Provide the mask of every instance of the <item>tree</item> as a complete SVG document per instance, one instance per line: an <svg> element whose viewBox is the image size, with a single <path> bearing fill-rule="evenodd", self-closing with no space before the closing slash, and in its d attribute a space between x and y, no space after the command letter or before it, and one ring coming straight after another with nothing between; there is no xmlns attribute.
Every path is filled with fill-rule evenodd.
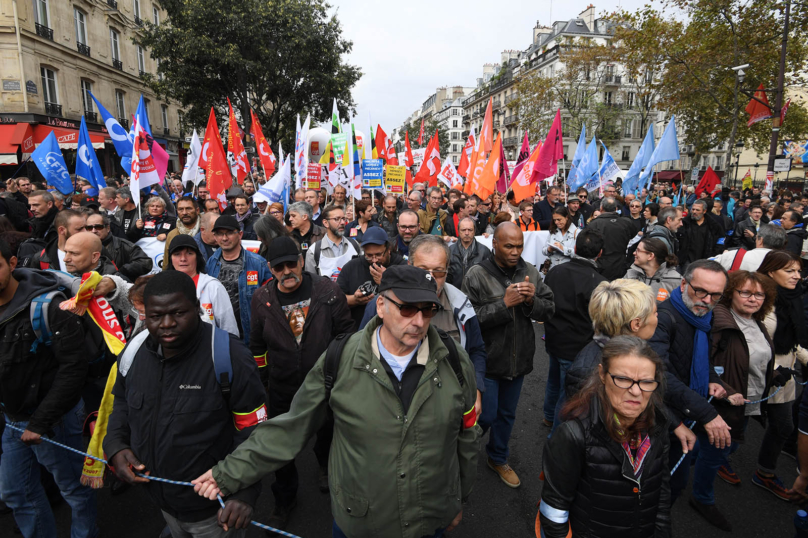
<svg viewBox="0 0 808 538"><path fill-rule="evenodd" d="M160 0L169 18L158 26L147 22L135 42L149 49L152 57L159 60L158 78L146 74L145 80L159 96L177 100L188 110L185 119L186 126L204 129L211 105L215 107L220 117L227 112L226 100L229 96L243 129L248 130L251 109L255 112L269 141L283 140L293 146L296 114L324 120L331 116L332 99L336 98L341 118L356 108L350 92L361 76L361 69L343 62L343 56L351 51L352 43L342 37L342 28L336 16L328 17L329 4L322 0L241 0L237 2L222 2L218 0Z"/></svg>
<svg viewBox="0 0 808 538"><path fill-rule="evenodd" d="M777 78L782 30L781 2L773 0L750 2L739 0L668 0L663 4L685 14L685 19L676 19L648 6L635 13L621 12L611 18L616 24L615 39L619 41L623 57L636 59L638 65L665 65L655 85L661 109L677 115L677 122L683 129L685 142L694 146L697 156L727 141L726 163L730 162L736 141L743 141L760 153L767 153L771 131L770 122L761 122L750 128L746 125L747 116L744 109L754 88L762 83L767 88L774 88ZM808 65L806 6L801 6L794 14L789 34L786 85L800 83L800 76ZM780 136L784 138L804 138L808 130L806 111L801 104L793 101ZM741 82L731 67L749 63L745 80Z"/></svg>
<svg viewBox="0 0 808 538"><path fill-rule="evenodd" d="M436 130L438 131L438 139L441 158L444 160L448 152L450 142L448 130L442 126L431 116L424 120L424 139L422 147L426 148L429 142L432 138ZM409 140L414 150L418 147L417 142L421 124L419 120L406 126L406 131L409 135ZM402 136L402 143L401 151L404 150Z"/></svg>

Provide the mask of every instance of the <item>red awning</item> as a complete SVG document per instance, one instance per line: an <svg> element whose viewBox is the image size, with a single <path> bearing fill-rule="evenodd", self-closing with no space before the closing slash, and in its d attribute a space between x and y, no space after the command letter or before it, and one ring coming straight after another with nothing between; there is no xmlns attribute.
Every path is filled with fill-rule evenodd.
<svg viewBox="0 0 808 538"><path fill-rule="evenodd" d="M79 131L74 129L69 129L56 127L52 127L44 125L37 125L34 129L34 141L37 146L53 131L57 139L57 141L61 149L77 149ZM92 132L89 132L90 138L95 149L104 149L104 135Z"/></svg>
<svg viewBox="0 0 808 538"><path fill-rule="evenodd" d="M9 125L0 125L0 165L9 165L18 164L17 153L18 145L13 143L13 136L16 126L17 125L11 124Z"/></svg>
<svg viewBox="0 0 808 538"><path fill-rule="evenodd" d="M12 135L12 143L16 144L20 146L24 154L29 154L34 151L35 147L33 137L33 130L30 124L26 123L18 123Z"/></svg>

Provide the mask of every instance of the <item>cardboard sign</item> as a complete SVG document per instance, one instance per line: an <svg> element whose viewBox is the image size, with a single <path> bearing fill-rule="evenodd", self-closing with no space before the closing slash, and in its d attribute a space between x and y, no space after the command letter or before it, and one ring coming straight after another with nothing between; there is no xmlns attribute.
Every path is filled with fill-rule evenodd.
<svg viewBox="0 0 808 538"><path fill-rule="evenodd" d="M390 194L403 194L407 170L405 166L387 166L386 170L385 187L385 191Z"/></svg>
<svg viewBox="0 0 808 538"><path fill-rule="evenodd" d="M362 188L369 189L382 190L384 187L383 183L384 177L384 159L365 159L363 162L363 171Z"/></svg>
<svg viewBox="0 0 808 538"><path fill-rule="evenodd" d="M309 163L307 168L306 185L307 189L315 189L319 191L322 178L322 165L318 163Z"/></svg>

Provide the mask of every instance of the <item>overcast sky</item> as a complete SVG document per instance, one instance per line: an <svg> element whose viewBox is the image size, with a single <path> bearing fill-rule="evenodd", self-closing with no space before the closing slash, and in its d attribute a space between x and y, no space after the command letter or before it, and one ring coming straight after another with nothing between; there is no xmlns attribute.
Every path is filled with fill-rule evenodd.
<svg viewBox="0 0 808 538"><path fill-rule="evenodd" d="M573 19L592 2L588 0L548 1L507 0L496 2L485 0L465 0L461 2L444 2L433 0L407 0L403 2L368 2L364 0L331 0L343 28L344 37L353 41L353 51L347 61L360 67L364 74L352 91L357 106L356 125L363 131L367 130L368 116L388 132L398 126L440 86L475 86L477 78L482 76L482 64L500 62L500 52L507 49L524 50L530 45L536 20L549 27L555 21ZM597 14L614 11L619 6L625 9L638 9L648 0L610 0L609 3L595 4Z"/></svg>

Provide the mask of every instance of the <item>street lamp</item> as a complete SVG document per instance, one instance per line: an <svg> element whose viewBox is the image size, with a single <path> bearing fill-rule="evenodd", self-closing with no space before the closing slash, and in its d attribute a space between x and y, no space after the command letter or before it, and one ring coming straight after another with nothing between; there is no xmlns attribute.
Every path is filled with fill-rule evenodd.
<svg viewBox="0 0 808 538"><path fill-rule="evenodd" d="M735 144L737 150L735 168L736 168L735 175L734 184L733 182L734 187L737 187L738 176L739 162L740 156L743 150L744 145L744 141L740 141ZM739 77L743 75L739 75ZM739 72L742 73L742 71Z"/></svg>

